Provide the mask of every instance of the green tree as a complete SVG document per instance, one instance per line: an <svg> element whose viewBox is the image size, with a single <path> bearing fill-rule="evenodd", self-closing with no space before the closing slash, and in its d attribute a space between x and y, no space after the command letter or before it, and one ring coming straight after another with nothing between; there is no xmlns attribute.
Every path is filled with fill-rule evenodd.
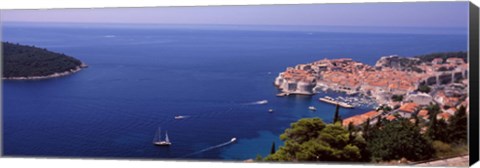
<svg viewBox="0 0 480 168"><path fill-rule="evenodd" d="M378 129L372 130L371 136L368 142L367 148L371 153L373 161L384 161L397 160L403 158L413 161L423 160L431 158L434 152L433 148L430 141L423 136L420 132L420 128L416 126L407 119L400 118L396 120L386 122L386 123L382 129Z"/></svg>
<svg viewBox="0 0 480 168"><path fill-rule="evenodd" d="M354 122L349 122L348 127L347 125L347 129L349 133L349 142L352 142L353 141L355 137L354 135L355 127L353 123Z"/></svg>
<svg viewBox="0 0 480 168"><path fill-rule="evenodd" d="M15 44L7 42L2 42L3 60L3 77L23 77L42 76L46 76L51 75L55 73L59 73L69 71L77 68L82 65L82 62L77 59L71 57L64 54L52 52L47 50L43 48L38 48L34 46L30 46Z"/></svg>
<svg viewBox="0 0 480 168"><path fill-rule="evenodd" d="M370 152L367 148L367 143L365 139L361 136L355 136L355 138L352 142L352 144L356 146L360 149L360 153L361 157L359 161L362 162L370 162L371 157L371 153Z"/></svg>
<svg viewBox="0 0 480 168"><path fill-rule="evenodd" d="M418 87L418 91L426 93L428 93L432 90L431 89L429 86L425 85L421 85Z"/></svg>
<svg viewBox="0 0 480 168"><path fill-rule="evenodd" d="M341 120L339 112L340 107L339 104L336 104L336 108L334 117L333 122L334 123L336 123L340 121Z"/></svg>
<svg viewBox="0 0 480 168"><path fill-rule="evenodd" d="M296 122L291 124L290 128L287 128L284 133L280 135L280 139L284 141L288 140L292 140L299 143L304 143L304 142L317 137L319 136L321 130L323 130L326 126L326 124L319 118L305 118L307 119L302 119Z"/></svg>
<svg viewBox="0 0 480 168"><path fill-rule="evenodd" d="M450 138L449 139L453 142L465 144L467 144L468 134L468 118L466 113L466 109L464 106L460 106L456 113L451 117L449 121L450 123L448 130L448 134Z"/></svg>
<svg viewBox="0 0 480 168"><path fill-rule="evenodd" d="M275 152L275 142L272 142L272 144L270 154L274 154Z"/></svg>
<svg viewBox="0 0 480 168"><path fill-rule="evenodd" d="M390 98L395 102L399 102L403 100L403 95L394 95Z"/></svg>
<svg viewBox="0 0 480 168"><path fill-rule="evenodd" d="M420 122L420 118L418 116L418 112L414 114L411 116L411 119L414 119L415 123L414 124L415 126L419 126Z"/></svg>
<svg viewBox="0 0 480 168"><path fill-rule="evenodd" d="M285 133L281 135L281 139L285 141L285 145L280 147L275 153L270 155L264 159L268 161L361 161L362 157L360 149L356 144L363 144L358 140L354 140L350 144L350 136L349 132L339 124L330 124L326 125L320 118L306 118L291 124L291 128L286 129Z"/></svg>
<svg viewBox="0 0 480 168"><path fill-rule="evenodd" d="M443 119L441 119L437 121L437 128L434 133L436 138L435 140L439 140L443 142L451 142L451 137L448 135L450 134L448 129L449 127L448 123Z"/></svg>
<svg viewBox="0 0 480 168"><path fill-rule="evenodd" d="M439 140L442 136L446 136L439 133L441 132L440 130L442 129L447 129L439 127L438 123L437 116L440 112L440 107L436 104L432 104L427 107L427 108L429 115L429 123L427 133L426 133L429 138L433 140Z"/></svg>
<svg viewBox="0 0 480 168"><path fill-rule="evenodd" d="M255 159L257 161L262 161L263 159L263 157L259 154L258 153Z"/></svg>
<svg viewBox="0 0 480 168"><path fill-rule="evenodd" d="M381 127L382 127L382 122L383 124L382 120L383 122L382 118L382 115L378 115L377 117L377 121L375 125L375 128L378 129Z"/></svg>
<svg viewBox="0 0 480 168"><path fill-rule="evenodd" d="M363 128L363 132L362 130L363 136L365 139L366 140L370 139L369 138L370 130L370 118L367 118L367 121L364 123Z"/></svg>

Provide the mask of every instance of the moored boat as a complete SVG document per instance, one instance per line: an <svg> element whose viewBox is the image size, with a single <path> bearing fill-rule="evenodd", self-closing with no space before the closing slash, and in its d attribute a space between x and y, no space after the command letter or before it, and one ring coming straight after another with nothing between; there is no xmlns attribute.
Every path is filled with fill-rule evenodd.
<svg viewBox="0 0 480 168"><path fill-rule="evenodd" d="M355 107L347 103L334 100L334 99L328 96L323 97L325 98L319 98L319 102L320 101L336 105L338 104L340 107L347 108L353 108Z"/></svg>

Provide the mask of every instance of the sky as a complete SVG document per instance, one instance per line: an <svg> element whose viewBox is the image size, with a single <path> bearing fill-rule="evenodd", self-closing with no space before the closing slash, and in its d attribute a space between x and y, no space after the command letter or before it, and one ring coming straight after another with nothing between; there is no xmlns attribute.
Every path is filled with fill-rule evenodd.
<svg viewBox="0 0 480 168"><path fill-rule="evenodd" d="M468 2L418 2L416 3L368 3L346 4L282 5L238 6L181 7L134 8L107 8L85 9L59 9L37 10L3 10L0 14L0 18L2 22L48 22L71 23L117 23L140 24L205 24L228 25L281 25L310 26L374 26L403 27L468 28Z"/></svg>

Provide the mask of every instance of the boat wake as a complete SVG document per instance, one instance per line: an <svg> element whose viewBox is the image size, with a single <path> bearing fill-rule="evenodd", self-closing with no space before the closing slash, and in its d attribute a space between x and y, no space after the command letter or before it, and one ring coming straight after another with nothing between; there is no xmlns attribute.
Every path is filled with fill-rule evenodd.
<svg viewBox="0 0 480 168"><path fill-rule="evenodd" d="M174 119L178 120L183 119L191 117L187 115L178 115L180 116L175 116Z"/></svg>
<svg viewBox="0 0 480 168"><path fill-rule="evenodd" d="M253 102L249 103L246 103L246 105L263 105L268 103L268 100L262 100Z"/></svg>
<svg viewBox="0 0 480 168"><path fill-rule="evenodd" d="M230 141L225 142L217 145L206 148L190 154L180 157L181 158L189 157L190 156L197 155L201 153L209 151L215 149L223 147L235 142L234 140L230 140Z"/></svg>

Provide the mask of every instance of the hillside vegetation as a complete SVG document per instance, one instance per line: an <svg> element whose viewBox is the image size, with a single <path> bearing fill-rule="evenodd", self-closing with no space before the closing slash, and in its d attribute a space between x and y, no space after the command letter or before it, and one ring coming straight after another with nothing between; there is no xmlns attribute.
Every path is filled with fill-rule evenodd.
<svg viewBox="0 0 480 168"><path fill-rule="evenodd" d="M78 69L84 66L81 61L75 58L68 56L64 54L52 52L42 48L38 48L34 46L30 46L10 43L8 42L2 42L3 62L3 78L33 77L37 77L46 76L52 75L56 73L61 73L70 72Z"/></svg>

